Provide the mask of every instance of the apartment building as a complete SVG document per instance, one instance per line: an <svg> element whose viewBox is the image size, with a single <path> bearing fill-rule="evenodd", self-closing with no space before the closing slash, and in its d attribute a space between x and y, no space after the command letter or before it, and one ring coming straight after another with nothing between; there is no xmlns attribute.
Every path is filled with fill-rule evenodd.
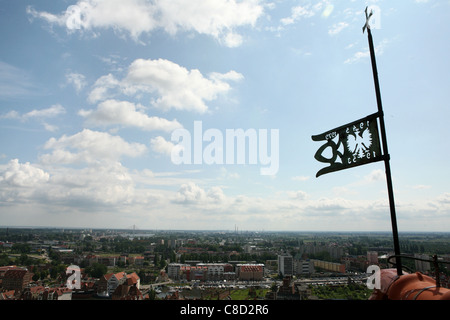
<svg viewBox="0 0 450 320"><path fill-rule="evenodd" d="M259 281L263 280L264 274L264 265L262 264L240 264L236 265L236 276L239 280L248 281Z"/></svg>
<svg viewBox="0 0 450 320"><path fill-rule="evenodd" d="M280 273L284 276L292 276L293 274L294 269L293 258L291 255L278 255L278 273Z"/></svg>
<svg viewBox="0 0 450 320"><path fill-rule="evenodd" d="M314 264L312 260L308 259L306 260L295 260L294 262L294 266L295 274L303 275L310 274L314 273Z"/></svg>

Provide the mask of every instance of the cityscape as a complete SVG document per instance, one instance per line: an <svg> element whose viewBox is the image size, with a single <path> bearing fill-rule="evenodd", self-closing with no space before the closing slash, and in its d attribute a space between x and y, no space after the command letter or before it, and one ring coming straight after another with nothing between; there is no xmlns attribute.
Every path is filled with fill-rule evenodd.
<svg viewBox="0 0 450 320"><path fill-rule="evenodd" d="M326 300L369 300L374 290L369 284L369 266L378 266L381 270L392 268L392 238L390 232L297 232L239 231L236 227L234 231L140 230L134 226L130 229L81 229L4 227L0 229L0 300L175 300L192 301L221 300L225 301ZM449 288L450 233L400 233L403 267L410 272L418 272L439 280L441 288ZM438 264L433 264L433 257L437 257Z"/></svg>

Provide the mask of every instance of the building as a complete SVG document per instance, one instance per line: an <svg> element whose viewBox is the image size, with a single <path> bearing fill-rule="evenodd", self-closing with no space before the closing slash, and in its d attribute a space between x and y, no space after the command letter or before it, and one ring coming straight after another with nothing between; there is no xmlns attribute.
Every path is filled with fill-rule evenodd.
<svg viewBox="0 0 450 320"><path fill-rule="evenodd" d="M314 265L313 260L308 259L306 260L295 260L294 262L294 266L295 274L302 275L310 274L314 273Z"/></svg>
<svg viewBox="0 0 450 320"><path fill-rule="evenodd" d="M429 261L422 261L425 260L430 260L430 258L428 255L418 254L414 254L414 258L421 259L419 260L414 260L415 262L415 267L416 271L424 273L431 270L431 265Z"/></svg>
<svg viewBox="0 0 450 320"><path fill-rule="evenodd" d="M371 265L378 265L379 261L378 260L378 252L374 251L369 251L367 252L367 256L368 264Z"/></svg>
<svg viewBox="0 0 450 320"><path fill-rule="evenodd" d="M284 276L292 276L293 274L294 269L293 264L293 257L290 255L279 255L278 258L278 271L279 275L280 273Z"/></svg>
<svg viewBox="0 0 450 320"><path fill-rule="evenodd" d="M143 295L139 289L128 281L127 282L120 285L116 288L111 296L112 300L143 300Z"/></svg>
<svg viewBox="0 0 450 320"><path fill-rule="evenodd" d="M291 276L287 276L283 278L283 280L282 285L278 288L278 292L276 294L276 299L279 300L300 300L300 297L297 291L296 292L296 287L293 279Z"/></svg>
<svg viewBox="0 0 450 320"><path fill-rule="evenodd" d="M15 265L11 265L9 266L4 266L0 267L0 280L3 279L4 275L5 275L6 271L13 269L23 269L21 268L20 268Z"/></svg>
<svg viewBox="0 0 450 320"><path fill-rule="evenodd" d="M207 279L206 280L214 281L223 280L224 280L224 273L233 271L233 267L231 264L227 263L200 263L196 265L198 266L196 267L206 267L207 271L206 275Z"/></svg>
<svg viewBox="0 0 450 320"><path fill-rule="evenodd" d="M314 266L315 268L319 268L329 272L342 273L346 273L346 269L344 264L336 263L325 261L317 260L313 260Z"/></svg>
<svg viewBox="0 0 450 320"><path fill-rule="evenodd" d="M131 274L127 274L126 277L126 283L130 286L134 286L138 289L140 289L140 279L138 275L134 272Z"/></svg>
<svg viewBox="0 0 450 320"><path fill-rule="evenodd" d="M0 292L0 301L5 300L15 300L15 291L13 290L8 290L10 291Z"/></svg>
<svg viewBox="0 0 450 320"><path fill-rule="evenodd" d="M31 283L33 274L26 269L10 269L5 272L3 277L2 288L4 290L10 290L21 291Z"/></svg>
<svg viewBox="0 0 450 320"><path fill-rule="evenodd" d="M113 273L107 274L102 277L98 282L97 293L101 296L111 296L117 287L125 282L127 278L126 277L126 273L124 272L120 272L115 274Z"/></svg>
<svg viewBox="0 0 450 320"><path fill-rule="evenodd" d="M207 279L207 276L208 270L206 266L199 266L183 265L181 268L181 276L180 278L187 281L198 280L203 281Z"/></svg>
<svg viewBox="0 0 450 320"><path fill-rule="evenodd" d="M175 280L179 280L181 279L181 275L182 267L185 267L189 265L177 263L171 263L169 264L168 265L168 270L167 274L170 279Z"/></svg>
<svg viewBox="0 0 450 320"><path fill-rule="evenodd" d="M236 275L237 279L244 281L260 281L263 279L264 273L264 265L262 264L240 264L236 265Z"/></svg>
<svg viewBox="0 0 450 320"><path fill-rule="evenodd" d="M40 286L25 288L20 298L23 300L72 300L72 290L68 288L63 287L55 288L51 288Z"/></svg>
<svg viewBox="0 0 450 320"><path fill-rule="evenodd" d="M170 263L168 266L168 275L170 279L175 280L185 280L189 281L193 280L208 281L231 280L235 278L233 267L230 263L196 263L195 266L191 264Z"/></svg>
<svg viewBox="0 0 450 320"><path fill-rule="evenodd" d="M118 257L112 256L108 257L104 257L99 256L97 259L98 263L102 264L106 266L115 266L119 260Z"/></svg>

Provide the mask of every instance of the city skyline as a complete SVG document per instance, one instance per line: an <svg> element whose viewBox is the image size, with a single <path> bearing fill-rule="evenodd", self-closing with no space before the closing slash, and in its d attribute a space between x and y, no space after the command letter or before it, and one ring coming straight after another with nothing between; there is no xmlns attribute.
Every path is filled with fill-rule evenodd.
<svg viewBox="0 0 450 320"><path fill-rule="evenodd" d="M377 111L367 37L362 31L365 20L364 10L368 5L374 12L372 30L376 52L389 149L399 232L430 231L447 232L450 224L450 202L447 137L448 100L449 44L444 40L450 11L450 1L413 0L393 4L387 0L371 1L236 1L228 0L173 2L134 0L125 2L93 0L32 2L21 0L3 3L0 9L2 44L0 58L0 225L125 229L135 225L144 230L233 230L235 226L250 231L392 231L383 162L374 163L315 178L316 173L325 166L313 158L321 143L312 141L311 136L362 118ZM218 158L217 151L225 151L227 131L239 129L256 133L259 153L249 145L246 150L250 159L227 161L228 151ZM178 130L191 134L192 161L176 164L171 156L175 142L171 135ZM260 171L277 161L276 165L264 175ZM196 135L199 122L202 126L200 141Z"/></svg>

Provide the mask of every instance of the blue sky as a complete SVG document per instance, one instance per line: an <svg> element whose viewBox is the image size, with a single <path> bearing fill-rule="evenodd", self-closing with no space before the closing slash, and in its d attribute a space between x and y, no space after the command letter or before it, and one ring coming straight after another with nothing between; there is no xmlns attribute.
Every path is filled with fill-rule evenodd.
<svg viewBox="0 0 450 320"><path fill-rule="evenodd" d="M391 162L399 231L449 231L450 213L448 126L449 76L449 42L445 40L449 30L450 1L275 1L196 0L180 1L109 0L49 1L1 0L0 5L0 147L0 225L123 228L135 225L141 229L300 230L327 231L391 231L390 214L383 163L379 162L321 176L314 176L324 165L313 158L321 143L311 141L311 136L353 121L377 111L376 101L366 34L362 33L365 6L370 6L375 12L372 23ZM226 164L175 164L171 159L172 133L179 128L194 135L194 123L201 123L203 132L212 129L224 135L230 129L278 131L279 137L278 167L274 175L261 175L262 163Z"/></svg>

